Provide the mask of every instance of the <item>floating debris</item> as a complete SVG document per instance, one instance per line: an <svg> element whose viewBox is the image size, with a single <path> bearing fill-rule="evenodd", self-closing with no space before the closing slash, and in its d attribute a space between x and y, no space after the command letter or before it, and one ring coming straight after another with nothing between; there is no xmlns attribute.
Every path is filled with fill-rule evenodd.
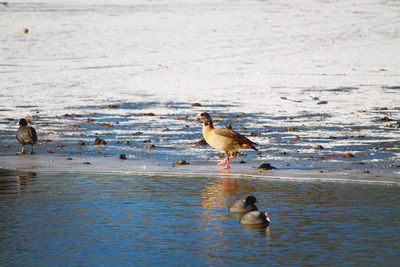
<svg viewBox="0 0 400 267"><path fill-rule="evenodd" d="M130 115L132 116L139 116L137 117L144 116L155 116L155 114L151 112L147 113L138 113Z"/></svg>
<svg viewBox="0 0 400 267"><path fill-rule="evenodd" d="M393 120L391 119L387 116L383 117L379 120L382 122L388 122Z"/></svg>
<svg viewBox="0 0 400 267"><path fill-rule="evenodd" d="M187 120L189 116L180 116L182 117L177 117L178 120Z"/></svg>
<svg viewBox="0 0 400 267"><path fill-rule="evenodd" d="M120 160L126 160L127 158L125 154L120 154L119 157Z"/></svg>
<svg viewBox="0 0 400 267"><path fill-rule="evenodd" d="M119 108L119 105L115 105L109 104L111 105L107 105L106 107L111 109L118 108Z"/></svg>
<svg viewBox="0 0 400 267"><path fill-rule="evenodd" d="M284 128L284 131L288 132L292 132L297 130L297 128L291 127L287 128Z"/></svg>
<svg viewBox="0 0 400 267"><path fill-rule="evenodd" d="M205 139L204 138L194 143L194 145L199 145L204 146L202 145L207 145L207 143Z"/></svg>
<svg viewBox="0 0 400 267"><path fill-rule="evenodd" d="M350 153L346 153L348 154L332 154L326 155L326 157L331 158L351 158L355 157L354 154ZM323 159L325 159L324 157Z"/></svg>
<svg viewBox="0 0 400 267"><path fill-rule="evenodd" d="M316 145L318 146L314 147L314 149L321 150L322 150L325 148L321 145Z"/></svg>
<svg viewBox="0 0 400 267"><path fill-rule="evenodd" d="M88 117L87 122L91 123L95 120L93 118L89 118Z"/></svg>
<svg viewBox="0 0 400 267"><path fill-rule="evenodd" d="M88 162L84 162L81 164L85 164L88 165L92 163Z"/></svg>
<svg viewBox="0 0 400 267"><path fill-rule="evenodd" d="M146 147L145 148L155 149L156 147L156 146L152 144L148 144L144 146Z"/></svg>
<svg viewBox="0 0 400 267"><path fill-rule="evenodd" d="M61 149L65 149L67 146L63 144L58 144L60 145L55 146Z"/></svg>
<svg viewBox="0 0 400 267"><path fill-rule="evenodd" d="M84 141L80 141L76 144L79 146L85 146L86 144Z"/></svg>
<svg viewBox="0 0 400 267"><path fill-rule="evenodd" d="M328 104L328 101L321 101L317 102L317 105L326 104Z"/></svg>
<svg viewBox="0 0 400 267"><path fill-rule="evenodd" d="M64 119L65 118L77 117L78 118L82 116L78 114L67 114L69 113L63 115Z"/></svg>
<svg viewBox="0 0 400 267"><path fill-rule="evenodd" d="M262 164L258 167L258 168L262 170L270 170L275 169L277 168L268 163L264 163Z"/></svg>
<svg viewBox="0 0 400 267"><path fill-rule="evenodd" d="M251 131L250 136L258 136L262 133L256 132L252 132Z"/></svg>
<svg viewBox="0 0 400 267"><path fill-rule="evenodd" d="M9 148L11 146L9 145L3 144L5 145L1 145L2 147Z"/></svg>
<svg viewBox="0 0 400 267"><path fill-rule="evenodd" d="M97 137L96 138L94 142L95 145L106 145L107 143L104 139Z"/></svg>
<svg viewBox="0 0 400 267"><path fill-rule="evenodd" d="M50 149L46 151L49 153L54 153L54 151Z"/></svg>
<svg viewBox="0 0 400 267"><path fill-rule="evenodd" d="M28 28L24 28L23 31L24 34L28 34L29 33L29 29Z"/></svg>
<svg viewBox="0 0 400 267"><path fill-rule="evenodd" d="M112 124L108 123L101 123L98 125L105 127L110 127L108 128L114 127Z"/></svg>
<svg viewBox="0 0 400 267"><path fill-rule="evenodd" d="M190 105L193 107L199 107L203 106L199 103L194 103Z"/></svg>
<svg viewBox="0 0 400 267"><path fill-rule="evenodd" d="M139 132L132 133L132 135L142 135L144 133L142 132L139 131Z"/></svg>
<svg viewBox="0 0 400 267"><path fill-rule="evenodd" d="M66 160L73 160L73 158L69 157L67 157Z"/></svg>
<svg viewBox="0 0 400 267"><path fill-rule="evenodd" d="M229 122L226 126L227 129L233 130L233 128L231 124Z"/></svg>
<svg viewBox="0 0 400 267"><path fill-rule="evenodd" d="M174 167L177 166L187 165L190 164L190 163L184 160L179 160L173 164Z"/></svg>

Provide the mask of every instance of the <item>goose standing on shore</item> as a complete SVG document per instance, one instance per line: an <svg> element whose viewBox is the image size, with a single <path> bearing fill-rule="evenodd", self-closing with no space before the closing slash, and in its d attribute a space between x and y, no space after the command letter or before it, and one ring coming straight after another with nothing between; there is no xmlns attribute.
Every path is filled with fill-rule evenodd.
<svg viewBox="0 0 400 267"><path fill-rule="evenodd" d="M18 123L20 127L19 128L16 134L16 137L18 141L22 144L22 151L20 152L15 153L18 154L24 154L25 152L25 145L26 145L30 144L32 149L31 150L30 154L33 154L33 146L36 142L37 140L37 136L36 132L34 128L27 125L27 121L24 118L20 119Z"/></svg>
<svg viewBox="0 0 400 267"><path fill-rule="evenodd" d="M226 128L214 128L211 116L206 112L200 112L197 116L195 121L203 120L203 136L207 143L214 148L223 152L226 154L226 158L218 163L218 165L222 165L226 163L226 167L224 169L230 169L229 160L237 156L237 150L242 149L252 149L256 150L256 144L244 136L230 129ZM233 153L233 155L229 157L229 153Z"/></svg>

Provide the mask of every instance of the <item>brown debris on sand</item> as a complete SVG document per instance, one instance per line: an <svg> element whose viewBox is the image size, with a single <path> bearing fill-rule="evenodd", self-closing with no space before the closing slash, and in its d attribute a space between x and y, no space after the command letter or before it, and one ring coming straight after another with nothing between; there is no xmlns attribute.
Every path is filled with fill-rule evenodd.
<svg viewBox="0 0 400 267"><path fill-rule="evenodd" d="M107 143L104 139L97 137L96 138L94 142L95 145L106 145Z"/></svg>
<svg viewBox="0 0 400 267"><path fill-rule="evenodd" d="M262 170L270 170L275 169L277 168L268 163L264 163L262 164L258 167L258 168Z"/></svg>
<svg viewBox="0 0 400 267"><path fill-rule="evenodd" d="M187 165L190 164L190 163L184 160L179 160L173 164L174 167L177 166Z"/></svg>

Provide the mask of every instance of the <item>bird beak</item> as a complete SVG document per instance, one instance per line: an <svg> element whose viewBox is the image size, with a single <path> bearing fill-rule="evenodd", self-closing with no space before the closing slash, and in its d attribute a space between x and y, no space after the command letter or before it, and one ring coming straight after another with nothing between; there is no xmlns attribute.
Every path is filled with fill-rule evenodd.
<svg viewBox="0 0 400 267"><path fill-rule="evenodd" d="M193 121L199 121L201 119L199 117L195 117L197 118Z"/></svg>

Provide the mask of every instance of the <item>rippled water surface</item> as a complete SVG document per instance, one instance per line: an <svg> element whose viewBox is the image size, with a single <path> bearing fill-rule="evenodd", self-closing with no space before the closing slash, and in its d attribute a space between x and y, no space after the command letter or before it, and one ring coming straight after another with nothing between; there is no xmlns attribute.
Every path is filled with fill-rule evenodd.
<svg viewBox="0 0 400 267"><path fill-rule="evenodd" d="M143 266L151 264L184 265L243 265L247 264L280 265L378 265L393 266L399 264L400 234L398 228L399 215L398 211L400 190L398 186L393 186L347 183L312 183L238 178L234 177L146 176L114 174L51 173L13 172L2 170L0 178L0 257L4 266L39 265L132 265ZM259 200L258 207L269 212L272 222L269 227L246 227L239 224L237 216L228 213L227 208L234 200L250 194L256 195Z"/></svg>

